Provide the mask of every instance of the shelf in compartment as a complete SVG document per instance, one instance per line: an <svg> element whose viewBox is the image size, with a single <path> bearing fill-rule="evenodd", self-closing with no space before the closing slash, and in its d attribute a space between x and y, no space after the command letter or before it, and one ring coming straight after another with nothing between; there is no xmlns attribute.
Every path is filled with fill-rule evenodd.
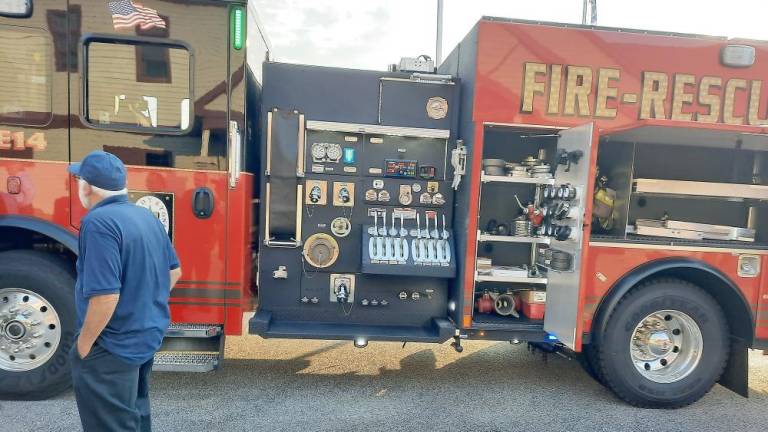
<svg viewBox="0 0 768 432"><path fill-rule="evenodd" d="M646 179L640 178L633 181L633 192L639 194L650 194L670 196L699 197L703 197L727 199L733 199L768 200L768 186L745 184L686 181L655 179Z"/></svg>
<svg viewBox="0 0 768 432"><path fill-rule="evenodd" d="M542 178L522 177L502 176L498 176L488 175L482 172L481 177L481 183L489 183L493 182L504 183L532 184L541 185L554 185L554 178Z"/></svg>
<svg viewBox="0 0 768 432"><path fill-rule="evenodd" d="M504 276L482 275L475 272L475 282L488 282L511 283L519 283L538 284L547 285L547 279L542 277L526 277Z"/></svg>
<svg viewBox="0 0 768 432"><path fill-rule="evenodd" d="M533 237L521 236L499 235L494 235L483 233L478 230L478 242L501 242L518 243L541 244L550 244L552 238L546 237Z"/></svg>

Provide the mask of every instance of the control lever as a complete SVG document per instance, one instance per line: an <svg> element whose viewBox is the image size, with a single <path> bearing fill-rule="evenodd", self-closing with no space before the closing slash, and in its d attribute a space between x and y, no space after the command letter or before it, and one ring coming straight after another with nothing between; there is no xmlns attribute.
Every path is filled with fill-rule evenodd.
<svg viewBox="0 0 768 432"><path fill-rule="evenodd" d="M449 233L446 228L446 218L444 213L442 216L442 237L445 241L446 240L449 238Z"/></svg>
<svg viewBox="0 0 768 432"><path fill-rule="evenodd" d="M400 236L403 237L407 237L408 233L408 232L404 227L404 216L401 212L400 217Z"/></svg>
<svg viewBox="0 0 768 432"><path fill-rule="evenodd" d="M436 260L435 241L430 235L429 224L430 217L429 216L429 212L425 213L426 221L426 231L427 261L433 262Z"/></svg>
<svg viewBox="0 0 768 432"><path fill-rule="evenodd" d="M389 235L393 237L397 235L398 233L398 232L395 227L395 219L394 212L391 218L391 227L389 231Z"/></svg>
<svg viewBox="0 0 768 432"><path fill-rule="evenodd" d="M368 249L370 259L373 260L379 259L377 258L375 246L376 240L376 236L378 232L378 211L373 211L374 223L374 227L369 227L368 232L370 235Z"/></svg>
<svg viewBox="0 0 768 432"><path fill-rule="evenodd" d="M425 251L423 243L421 227L420 226L420 214L416 213L416 220L417 230L416 238L412 240L411 245L411 254L415 262L421 262L424 257Z"/></svg>
<svg viewBox="0 0 768 432"><path fill-rule="evenodd" d="M385 252L384 259L387 260L391 260L395 259L395 256L393 248L393 238L391 237L386 237L384 238L385 248Z"/></svg>
<svg viewBox="0 0 768 432"><path fill-rule="evenodd" d="M384 236L388 235L387 234L386 225L386 218L387 214L385 209L383 212L383 222L382 226L378 231L379 235Z"/></svg>
<svg viewBox="0 0 768 432"><path fill-rule="evenodd" d="M434 228L431 234L433 238L438 239L440 238L440 234L438 230L438 221L437 212L433 212L432 214L434 221ZM429 214L428 212L428 216L429 218Z"/></svg>

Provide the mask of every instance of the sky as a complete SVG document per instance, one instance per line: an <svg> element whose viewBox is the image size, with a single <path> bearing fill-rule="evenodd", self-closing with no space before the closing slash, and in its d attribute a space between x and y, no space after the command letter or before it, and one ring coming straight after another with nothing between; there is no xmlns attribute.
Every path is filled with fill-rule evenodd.
<svg viewBox="0 0 768 432"><path fill-rule="evenodd" d="M437 0L249 0L256 9L272 45L272 59L278 61L353 68L383 70L391 63L397 63L401 57L415 57L424 53L435 58ZM603 26L655 30L768 40L768 0L597 0L597 24ZM581 23L583 0L444 0L443 59L483 15L569 23Z"/></svg>

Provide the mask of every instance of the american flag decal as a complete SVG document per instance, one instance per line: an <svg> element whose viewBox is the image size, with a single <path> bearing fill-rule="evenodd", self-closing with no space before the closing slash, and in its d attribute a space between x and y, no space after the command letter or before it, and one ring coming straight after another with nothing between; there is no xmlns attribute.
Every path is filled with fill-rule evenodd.
<svg viewBox="0 0 768 432"><path fill-rule="evenodd" d="M147 30L155 28L160 28L165 29L167 25L164 19L159 16L156 10L145 7L141 4L135 3L130 0L109 1L108 7L112 15L114 29L119 30L132 29L138 27L142 30Z"/></svg>

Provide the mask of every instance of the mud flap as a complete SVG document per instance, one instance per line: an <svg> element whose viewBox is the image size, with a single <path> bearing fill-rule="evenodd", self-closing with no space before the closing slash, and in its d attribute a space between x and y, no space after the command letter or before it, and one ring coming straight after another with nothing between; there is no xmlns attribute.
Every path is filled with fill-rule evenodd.
<svg viewBox="0 0 768 432"><path fill-rule="evenodd" d="M723 386L736 393L744 397L748 397L748 346L742 339L731 336L731 349L729 358L725 369L718 382Z"/></svg>

